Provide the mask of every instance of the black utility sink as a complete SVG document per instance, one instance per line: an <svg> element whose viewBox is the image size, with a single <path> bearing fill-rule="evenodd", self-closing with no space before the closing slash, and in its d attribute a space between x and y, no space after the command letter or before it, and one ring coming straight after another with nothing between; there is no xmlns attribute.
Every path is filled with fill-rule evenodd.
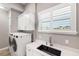
<svg viewBox="0 0 79 59"><path fill-rule="evenodd" d="M57 49L56 49L43 45L40 46L36 49L38 49L52 56L61 56L61 51Z"/></svg>

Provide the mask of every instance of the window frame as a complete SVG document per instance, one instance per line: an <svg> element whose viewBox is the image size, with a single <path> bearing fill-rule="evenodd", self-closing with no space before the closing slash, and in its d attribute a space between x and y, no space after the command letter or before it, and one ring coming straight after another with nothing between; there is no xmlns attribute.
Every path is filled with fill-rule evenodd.
<svg viewBox="0 0 79 59"><path fill-rule="evenodd" d="M52 29L48 30L42 30L38 29L38 33L39 32L51 33L62 34L70 34L75 35L79 32L77 32L76 23L76 4L74 3L66 4L68 3L65 4L61 4L54 7L49 8L38 13L38 19L40 22L39 15L41 15L43 13L48 12L52 13L50 14L51 20L53 16L53 11L59 9L59 8L63 8L69 6L71 6L72 13L71 18L71 30L56 30Z"/></svg>

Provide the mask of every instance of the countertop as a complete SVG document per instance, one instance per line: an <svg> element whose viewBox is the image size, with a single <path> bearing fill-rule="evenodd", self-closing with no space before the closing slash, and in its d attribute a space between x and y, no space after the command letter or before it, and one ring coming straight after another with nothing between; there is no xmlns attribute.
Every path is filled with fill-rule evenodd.
<svg viewBox="0 0 79 59"><path fill-rule="evenodd" d="M61 56L79 56L79 49L72 48L67 46L65 46L58 44L53 44L53 46L50 46L49 45L49 44L47 46L51 47L52 48L53 48L57 49L61 51ZM26 45L26 47L28 47L35 50L45 56L50 56L50 55L44 52L37 49L37 47L38 47L43 44L44 46L45 44L46 46L46 42L42 40L37 40L34 42Z"/></svg>

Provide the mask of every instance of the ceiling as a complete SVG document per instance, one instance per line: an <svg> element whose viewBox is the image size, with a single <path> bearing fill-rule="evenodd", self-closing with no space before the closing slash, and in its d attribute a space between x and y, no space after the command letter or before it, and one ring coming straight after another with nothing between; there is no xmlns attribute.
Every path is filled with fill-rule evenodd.
<svg viewBox="0 0 79 59"><path fill-rule="evenodd" d="M6 10L7 11L11 9L11 8L16 10L22 12L24 11L25 5L24 7L22 3L22 5L18 3L0 3L1 9L3 6L4 10Z"/></svg>

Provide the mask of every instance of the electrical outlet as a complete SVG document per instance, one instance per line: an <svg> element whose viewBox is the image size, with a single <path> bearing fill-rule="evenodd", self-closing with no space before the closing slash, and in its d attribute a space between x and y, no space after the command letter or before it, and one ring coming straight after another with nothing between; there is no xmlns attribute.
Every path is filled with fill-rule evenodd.
<svg viewBox="0 0 79 59"><path fill-rule="evenodd" d="M65 40L65 44L69 44L69 40Z"/></svg>

